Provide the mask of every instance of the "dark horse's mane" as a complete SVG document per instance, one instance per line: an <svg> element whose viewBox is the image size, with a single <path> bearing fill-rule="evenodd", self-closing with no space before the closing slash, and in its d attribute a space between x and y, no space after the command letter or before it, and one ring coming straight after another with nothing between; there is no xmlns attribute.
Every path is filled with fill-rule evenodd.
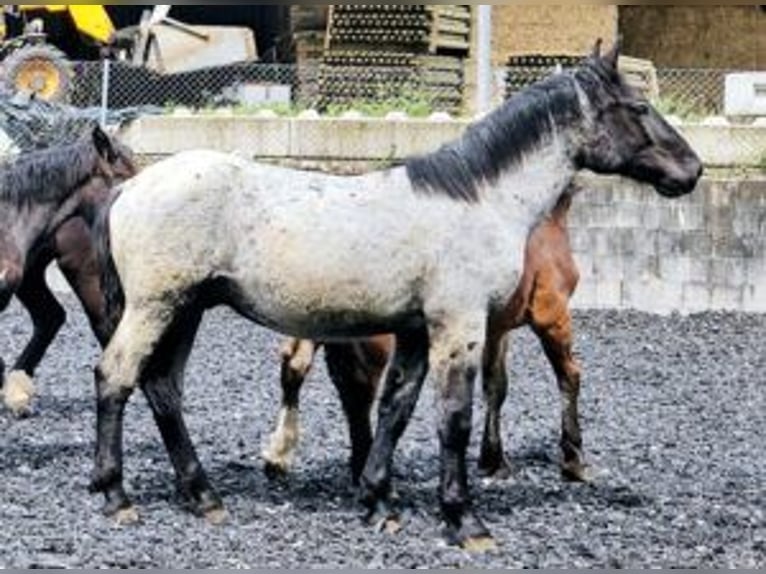
<svg viewBox="0 0 766 574"><path fill-rule="evenodd" d="M479 186L485 182L495 182L502 172L520 163L526 155L551 136L556 129L567 125L581 117L582 113L573 76L569 74L558 74L549 77L522 91L485 118L471 126L459 140L444 146L433 153L409 159L406 163L407 174L416 192L434 195L443 195L456 200L474 203L479 201Z"/></svg>
<svg viewBox="0 0 766 574"><path fill-rule="evenodd" d="M67 198L93 175L98 156L99 155L89 134L76 143L39 151L29 152L0 164L0 201L11 203L18 207L34 203L50 203L61 202Z"/></svg>

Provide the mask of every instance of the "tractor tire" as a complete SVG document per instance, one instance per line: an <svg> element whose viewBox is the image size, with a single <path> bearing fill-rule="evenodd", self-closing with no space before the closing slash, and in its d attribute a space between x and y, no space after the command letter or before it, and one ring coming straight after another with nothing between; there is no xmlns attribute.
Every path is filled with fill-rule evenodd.
<svg viewBox="0 0 766 574"><path fill-rule="evenodd" d="M3 81L6 87L12 91L32 93L42 100L52 102L66 102L70 96L73 74L73 68L71 63L63 53L54 47L46 44L22 47L9 55L0 65Z"/></svg>

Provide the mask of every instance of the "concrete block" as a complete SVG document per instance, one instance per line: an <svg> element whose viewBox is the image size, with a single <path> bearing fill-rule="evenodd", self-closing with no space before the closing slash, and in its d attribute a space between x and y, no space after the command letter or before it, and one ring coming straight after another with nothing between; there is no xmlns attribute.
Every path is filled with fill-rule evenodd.
<svg viewBox="0 0 766 574"><path fill-rule="evenodd" d="M755 284L750 284L744 287L743 290L742 311L753 313L766 313L766 282L763 282Z"/></svg>
<svg viewBox="0 0 766 574"><path fill-rule="evenodd" d="M640 227L646 230L657 230L663 227L663 222L664 206L656 203L648 203L642 205L641 214Z"/></svg>
<svg viewBox="0 0 766 574"><path fill-rule="evenodd" d="M729 116L766 116L766 72L748 72L744 73L728 74L725 80L725 113Z"/></svg>
<svg viewBox="0 0 766 574"><path fill-rule="evenodd" d="M573 252L590 255L591 251L591 237L587 229L583 228L574 228L570 225L569 232L570 246Z"/></svg>
<svg viewBox="0 0 766 574"><path fill-rule="evenodd" d="M615 275L616 279L601 280L596 285L596 308L605 309L617 309L622 308L623 292L623 282L619 279L619 275Z"/></svg>
<svg viewBox="0 0 766 574"><path fill-rule="evenodd" d="M658 264L658 275L660 279L668 284L680 285L689 282L707 283L710 273L710 264L708 259L695 257L687 256L657 258Z"/></svg>
<svg viewBox="0 0 766 574"><path fill-rule="evenodd" d="M690 313L706 311L711 309L712 293L711 287L707 282L701 283L694 281L689 281L683 285L682 304L683 311Z"/></svg>
<svg viewBox="0 0 766 574"><path fill-rule="evenodd" d="M746 284L748 279L747 272L747 267L741 258L726 258L714 257L709 260L709 273L708 280L709 284L716 286L733 287L731 288L740 287Z"/></svg>
<svg viewBox="0 0 766 574"><path fill-rule="evenodd" d="M736 287L713 285L711 293L710 308L713 310L736 311L742 308L744 300L744 291L742 287Z"/></svg>
<svg viewBox="0 0 766 574"><path fill-rule="evenodd" d="M668 314L681 308L683 303L682 292L676 285L669 285L666 281L652 277L648 277L641 279L635 278L631 280L627 279L623 280L623 287L622 308L660 314Z"/></svg>
<svg viewBox="0 0 766 574"><path fill-rule="evenodd" d="M445 121L433 122L421 119L416 119L405 122L398 122L393 125L393 146L396 151L396 157L400 159L431 152L436 150L444 144L457 139L461 136L467 124L461 121Z"/></svg>
<svg viewBox="0 0 766 574"><path fill-rule="evenodd" d="M701 229L705 226L705 207L698 201L685 200L669 201L665 201L659 200L662 201L661 208L661 215L660 225L662 229L690 230Z"/></svg>
<svg viewBox="0 0 766 574"><path fill-rule="evenodd" d="M245 153L250 157L286 157L290 151L290 127L289 120L279 118L271 119L248 117L209 117L205 116L181 117L144 118L135 128L128 131L125 140L137 153L147 155L168 155L192 149L216 149L229 152L240 151Z"/></svg>
<svg viewBox="0 0 766 574"><path fill-rule="evenodd" d="M612 211L613 211L612 224L615 228L629 229L642 227L643 221L643 214L645 205L637 201L625 201L613 206Z"/></svg>
<svg viewBox="0 0 766 574"><path fill-rule="evenodd" d="M607 281L587 279L582 279L572 301L573 307L580 309L616 309L621 308L622 292L622 285L620 281Z"/></svg>
<svg viewBox="0 0 766 574"><path fill-rule="evenodd" d="M315 120L305 119L293 119L290 123L291 139L290 157L309 159L380 159L395 158L399 156L395 144L395 135L396 123L377 119L335 119L331 122L324 119Z"/></svg>

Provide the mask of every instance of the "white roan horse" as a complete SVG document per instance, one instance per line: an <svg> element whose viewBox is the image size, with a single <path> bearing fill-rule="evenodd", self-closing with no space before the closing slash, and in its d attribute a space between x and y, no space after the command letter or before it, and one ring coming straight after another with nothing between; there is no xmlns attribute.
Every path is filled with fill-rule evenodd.
<svg viewBox="0 0 766 574"><path fill-rule="evenodd" d="M214 522L224 518L223 503L210 484L197 457L181 415L182 380L187 360L204 310L225 304L258 324L299 338L337 340L389 332L396 335L397 347L380 410L379 432L362 478L362 499L372 512L388 513L392 450L415 401L396 401L419 388L430 367L438 384L437 421L441 450L440 503L447 541L475 550L491 543L490 535L473 509L469 495L465 453L469 441L474 378L480 366L488 315L506 304L519 281L525 244L530 229L554 207L579 169L626 176L653 185L662 196L677 197L693 191L702 173L701 162L682 137L626 85L616 70L618 48L602 57L599 42L593 55L572 73L556 75L530 88L469 129L461 139L432 154L412 159L403 166L358 177L337 177L252 163L237 157L209 151L186 152L152 166L124 186L101 230L110 238L114 267L122 287L124 313L96 371L98 399L98 442L92 490L106 494L106 513L126 522L137 517L123 486L122 431L125 403L138 386L146 394L180 482L198 512Z"/></svg>

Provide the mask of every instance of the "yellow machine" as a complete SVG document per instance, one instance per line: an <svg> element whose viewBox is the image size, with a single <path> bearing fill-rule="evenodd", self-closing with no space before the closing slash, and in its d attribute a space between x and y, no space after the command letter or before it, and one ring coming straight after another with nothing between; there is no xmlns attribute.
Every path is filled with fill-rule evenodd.
<svg viewBox="0 0 766 574"><path fill-rule="evenodd" d="M103 5L16 5L21 13L32 14L42 11L53 14L69 15L74 23L77 30L84 36L100 44L106 45L110 42L116 30L109 15Z"/></svg>
<svg viewBox="0 0 766 574"><path fill-rule="evenodd" d="M3 5L4 20L0 33L4 39L0 47L0 75L5 86L11 89L32 92L47 100L66 100L72 80L72 66L65 54L47 42L42 20L54 17L68 18L81 38L88 43L103 49L105 55L167 74L255 59L257 55L254 34L249 28L239 27L190 26L168 17L172 5L155 5L154 9L145 13L139 24L118 31L104 5ZM16 34L10 33L9 21L16 23Z"/></svg>

